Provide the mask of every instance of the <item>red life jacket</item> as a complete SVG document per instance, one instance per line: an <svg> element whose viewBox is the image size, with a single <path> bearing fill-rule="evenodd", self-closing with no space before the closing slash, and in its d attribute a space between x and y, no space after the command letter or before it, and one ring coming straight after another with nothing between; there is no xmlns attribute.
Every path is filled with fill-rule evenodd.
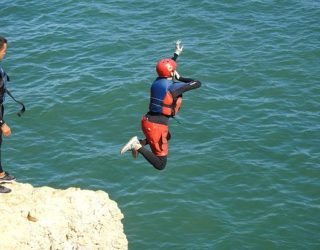
<svg viewBox="0 0 320 250"><path fill-rule="evenodd" d="M164 98L162 106L162 114L169 116L175 116L178 112L181 106L182 100L182 96L180 96L175 100L174 101L170 91L168 91Z"/></svg>
<svg viewBox="0 0 320 250"><path fill-rule="evenodd" d="M182 95L174 99L172 95L170 90L173 86L173 84L172 80L170 80L163 78L157 78L153 83L151 87L150 96L149 112L150 111L156 113L160 113L167 116L171 116L172 117L176 115L180 108L182 100Z"/></svg>

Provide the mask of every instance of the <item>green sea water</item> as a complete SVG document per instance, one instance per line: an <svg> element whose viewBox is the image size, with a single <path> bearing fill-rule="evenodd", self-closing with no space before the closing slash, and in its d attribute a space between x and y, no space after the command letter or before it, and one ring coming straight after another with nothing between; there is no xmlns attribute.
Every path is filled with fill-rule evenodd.
<svg viewBox="0 0 320 250"><path fill-rule="evenodd" d="M2 0L0 4L0 33L9 40L6 59L1 63L11 78L9 88L14 95L25 103L27 110L21 119L15 114L19 107L7 97L5 119L12 129L12 136L4 139L2 161L6 170L15 175L20 182L28 182L35 186L47 186L58 188L79 187L85 189L106 191L118 204L124 215L124 229L131 250L168 249L309 249L320 249L320 78L320 2L308 0L300 1L230 1L188 0L181 2L143 0L139 1L67 0L38 1ZM150 85L156 76L155 65L159 59L172 56L177 38L183 41L184 50L178 61L178 72L183 76L198 79L202 82L201 88L184 94L183 104L176 121L170 121L171 140L167 168L163 171L156 171L140 156L134 161L129 153L120 157L119 150L128 139L135 135L142 137L140 118L147 111ZM0 221L0 232L4 228Z"/></svg>

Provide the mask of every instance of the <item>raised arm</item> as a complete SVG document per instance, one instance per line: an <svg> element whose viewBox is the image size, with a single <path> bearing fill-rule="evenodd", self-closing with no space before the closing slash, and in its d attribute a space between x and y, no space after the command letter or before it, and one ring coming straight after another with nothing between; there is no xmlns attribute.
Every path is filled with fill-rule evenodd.
<svg viewBox="0 0 320 250"><path fill-rule="evenodd" d="M175 46L175 50L174 55L171 59L175 61L177 60L178 56L182 53L183 49L183 45L182 47L181 42L180 40L177 40Z"/></svg>
<svg viewBox="0 0 320 250"><path fill-rule="evenodd" d="M172 94L173 98L175 98L182 95L183 93L200 87L201 86L201 82L200 81L189 78L181 77L177 71L174 71L173 78L178 81L173 84L170 90ZM178 57L182 52L183 51L183 47L180 40L176 41L174 56L173 55L172 60L176 61Z"/></svg>

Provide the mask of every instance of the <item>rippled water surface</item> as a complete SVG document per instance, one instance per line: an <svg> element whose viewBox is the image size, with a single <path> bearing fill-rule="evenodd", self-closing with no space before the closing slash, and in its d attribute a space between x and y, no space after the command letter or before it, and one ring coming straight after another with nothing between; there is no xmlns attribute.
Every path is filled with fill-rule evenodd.
<svg viewBox="0 0 320 250"><path fill-rule="evenodd" d="M10 90L27 105L27 111L21 119L14 114L19 107L8 98L6 102L6 120L12 129L13 136L5 139L3 147L3 165L22 182L29 182L36 186L46 185L57 188L77 187L106 191L118 204L125 216L124 227L131 249L320 249L320 199L319 195L320 185L320 98L320 5L319 1L201 1L189 0L181 2L129 1L88 1L62 0L44 1L2 0L0 4L0 33L9 40L8 52L2 65L11 77ZM140 118L147 111L149 88L155 76L155 62L161 58L172 56L176 39L182 39L185 48L178 62L178 70L181 75L198 79L202 82L202 88L185 94L182 109L178 116L179 123L173 120L169 123L172 137L167 168L163 171L154 170L141 156L134 161L129 154L120 157L119 148L133 135L143 136L140 130Z"/></svg>

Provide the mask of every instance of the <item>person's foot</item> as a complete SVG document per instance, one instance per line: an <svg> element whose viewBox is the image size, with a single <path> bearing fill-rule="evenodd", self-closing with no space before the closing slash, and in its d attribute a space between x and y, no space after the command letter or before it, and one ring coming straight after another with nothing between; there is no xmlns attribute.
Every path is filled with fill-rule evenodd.
<svg viewBox="0 0 320 250"><path fill-rule="evenodd" d="M133 151L134 150L136 151L142 147L142 146L139 141L137 137L138 136L133 136L135 137L132 137L126 145L121 149L120 154L123 154L129 150Z"/></svg>
<svg viewBox="0 0 320 250"><path fill-rule="evenodd" d="M16 178L8 173L9 172L3 172L5 173L0 173L0 183L8 183L12 182L16 180Z"/></svg>
<svg viewBox="0 0 320 250"><path fill-rule="evenodd" d="M11 191L12 190L1 185L0 186L0 193L10 193Z"/></svg>
<svg viewBox="0 0 320 250"><path fill-rule="evenodd" d="M139 153L138 150L132 150L131 152L132 154L132 156L135 160L137 158ZM140 143L143 148L147 143L147 139L142 139L144 140L139 140Z"/></svg>

